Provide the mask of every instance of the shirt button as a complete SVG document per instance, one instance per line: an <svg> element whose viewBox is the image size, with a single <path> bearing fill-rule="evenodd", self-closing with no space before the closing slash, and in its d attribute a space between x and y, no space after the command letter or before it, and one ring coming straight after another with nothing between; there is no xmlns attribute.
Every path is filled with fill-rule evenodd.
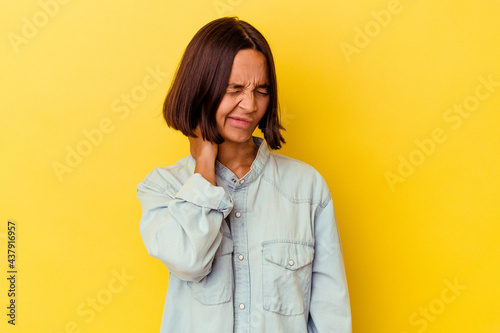
<svg viewBox="0 0 500 333"><path fill-rule="evenodd" d="M293 266L294 264L294 262L291 258L288 263L289 263L290 266Z"/></svg>
<svg viewBox="0 0 500 333"><path fill-rule="evenodd" d="M240 254L238 257L238 258L241 262L244 258L244 255Z"/></svg>
<svg viewBox="0 0 500 333"><path fill-rule="evenodd" d="M246 181L243 179L241 181L240 179L240 184L242 184Z"/></svg>
<svg viewBox="0 0 500 333"><path fill-rule="evenodd" d="M241 217L241 213L240 212L236 212L235 215L237 218Z"/></svg>
<svg viewBox="0 0 500 333"><path fill-rule="evenodd" d="M239 307L241 310L245 309L245 306L242 302L239 306Z"/></svg>

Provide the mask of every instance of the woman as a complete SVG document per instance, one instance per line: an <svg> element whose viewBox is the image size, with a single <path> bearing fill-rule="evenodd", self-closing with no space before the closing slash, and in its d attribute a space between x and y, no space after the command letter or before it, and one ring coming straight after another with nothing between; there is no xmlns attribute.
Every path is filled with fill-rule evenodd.
<svg viewBox="0 0 500 333"><path fill-rule="evenodd" d="M341 248L330 193L324 180L316 170L304 163L273 153L268 149L279 149L285 141L280 132L283 128L279 121L276 76L272 54L264 37L251 25L236 18L221 18L207 24L197 33L187 47L164 105L164 115L168 125L189 137L191 154L171 166L155 169L138 185L138 196L143 208L140 231L149 254L159 259L168 267L170 274L161 332L351 332L351 316ZM257 126L263 133L265 140L252 135Z"/></svg>

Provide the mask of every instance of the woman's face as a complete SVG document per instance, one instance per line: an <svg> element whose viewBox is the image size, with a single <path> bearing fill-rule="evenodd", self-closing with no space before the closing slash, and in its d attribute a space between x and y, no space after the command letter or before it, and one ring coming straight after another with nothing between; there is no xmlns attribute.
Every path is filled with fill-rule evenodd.
<svg viewBox="0 0 500 333"><path fill-rule="evenodd" d="M253 132L266 112L270 100L267 62L265 57L261 52L250 49L245 49L238 52L234 59L226 92L216 112L216 119L217 127L219 132L226 142L239 143L244 143L251 139Z"/></svg>

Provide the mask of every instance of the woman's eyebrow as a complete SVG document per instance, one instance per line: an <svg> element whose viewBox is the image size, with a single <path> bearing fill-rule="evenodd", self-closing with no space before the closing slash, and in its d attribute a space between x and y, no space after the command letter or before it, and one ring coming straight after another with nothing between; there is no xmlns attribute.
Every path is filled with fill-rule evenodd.
<svg viewBox="0 0 500 333"><path fill-rule="evenodd" d="M228 88L240 88L244 87L244 85L240 83L230 83L229 85L228 83Z"/></svg>
<svg viewBox="0 0 500 333"><path fill-rule="evenodd" d="M241 88L245 87L245 85L241 83L229 83L228 86L228 88ZM261 88L269 89L269 84L261 84L255 87L258 89Z"/></svg>

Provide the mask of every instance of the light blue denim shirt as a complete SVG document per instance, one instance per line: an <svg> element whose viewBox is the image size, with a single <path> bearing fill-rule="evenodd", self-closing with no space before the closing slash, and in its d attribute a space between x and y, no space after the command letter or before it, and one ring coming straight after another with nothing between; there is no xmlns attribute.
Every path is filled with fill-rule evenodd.
<svg viewBox="0 0 500 333"><path fill-rule="evenodd" d="M326 183L317 171L305 163L270 152L266 143L261 138L253 137L259 149L250 171L239 180L234 173L217 161L216 166L216 187L194 172L196 162L191 155L179 160L174 166L154 169L138 186L138 196L143 208L140 230L145 245L150 255L161 260L169 270L169 282L162 322L161 332L170 333L188 332L205 333L247 332L290 333L298 332L344 333L351 332L351 314L341 246L330 193Z"/></svg>

